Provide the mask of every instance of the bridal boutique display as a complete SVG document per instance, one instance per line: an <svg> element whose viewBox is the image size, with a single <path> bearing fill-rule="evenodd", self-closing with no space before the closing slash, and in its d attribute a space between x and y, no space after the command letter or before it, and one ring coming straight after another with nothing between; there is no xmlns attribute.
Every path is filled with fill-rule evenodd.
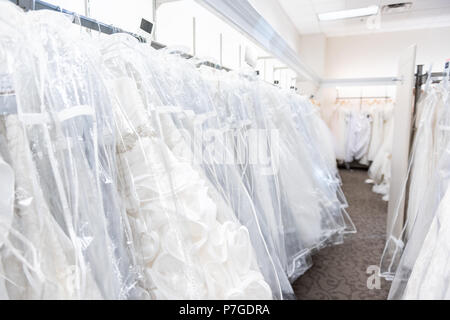
<svg viewBox="0 0 450 320"><path fill-rule="evenodd" d="M392 103L390 99L374 99L358 98L352 99L338 98L333 108L333 113L330 122L330 127L335 139L336 147L336 157L338 161L348 162L358 161L366 165L375 160L376 157L387 134L386 126L388 126L387 121L389 120L392 107Z"/></svg>
<svg viewBox="0 0 450 320"><path fill-rule="evenodd" d="M416 129L409 167L409 183L408 194L406 180L404 185L403 196L408 195L407 218L400 236L396 237L391 234L386 244L381 263L381 271L385 276L394 278L389 296L390 299L450 299L449 282L449 227L448 206L449 196L448 187L449 139L450 108L449 93L449 83L445 79L439 84L431 84L430 77L418 104L417 113Z"/></svg>
<svg viewBox="0 0 450 320"><path fill-rule="evenodd" d="M14 299L286 299L294 297L291 284L312 265L312 253L327 245L342 243L344 234L356 231L345 209L347 205L341 189L329 132L312 104L303 97L260 81L250 72L224 72L198 67L202 61L184 59L168 50L158 51L128 35L120 34L104 37L86 34L71 24L71 19L57 12L23 12L9 2L0 1L0 67L2 103L0 107L0 187L2 191L0 205L0 297Z"/></svg>
<svg viewBox="0 0 450 320"><path fill-rule="evenodd" d="M352 100L341 100L333 107L334 110L331 121L331 129L335 138L336 148L336 160L349 163L355 160L367 161L364 159L367 155L371 138L371 121L369 113L366 110L362 108L362 101Z"/></svg>
<svg viewBox="0 0 450 320"><path fill-rule="evenodd" d="M394 123L393 122L393 104L391 100L386 98L382 99L367 98L349 99L337 99L330 123L330 127L334 137L336 154L336 159L340 162L349 163L356 161L363 165L369 166L369 179L365 182L374 184L373 191L382 195L384 200L388 200L391 167L390 166Z"/></svg>

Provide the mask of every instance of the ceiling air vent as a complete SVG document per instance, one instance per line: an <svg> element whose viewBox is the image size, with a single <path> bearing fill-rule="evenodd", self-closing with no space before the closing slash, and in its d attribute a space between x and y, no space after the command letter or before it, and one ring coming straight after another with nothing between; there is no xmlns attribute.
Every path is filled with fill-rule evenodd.
<svg viewBox="0 0 450 320"><path fill-rule="evenodd" d="M411 9L412 5L412 2L401 2L403 3L398 3L390 4L382 6L382 12L385 13L400 13L405 12Z"/></svg>

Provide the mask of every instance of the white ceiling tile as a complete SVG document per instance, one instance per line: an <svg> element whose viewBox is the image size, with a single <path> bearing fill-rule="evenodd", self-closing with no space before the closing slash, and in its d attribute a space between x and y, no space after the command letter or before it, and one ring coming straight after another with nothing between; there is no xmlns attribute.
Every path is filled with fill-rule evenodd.
<svg viewBox="0 0 450 320"><path fill-rule="evenodd" d="M345 8L345 1L335 1L328 3L314 4L314 6L316 13L322 13L335 11L344 10Z"/></svg>
<svg viewBox="0 0 450 320"><path fill-rule="evenodd" d="M401 13L387 14L383 14L381 20L381 28L378 30L369 30L366 24L367 18L357 18L344 20L319 22L316 15L319 13L362 7L379 4L383 5L401 2L401 0L279 0L282 7L301 34L319 33L321 32L328 36L339 36L379 32L383 32L407 30L420 28L446 26L450 25L450 0L404 0L414 2L411 10Z"/></svg>
<svg viewBox="0 0 450 320"><path fill-rule="evenodd" d="M422 10L439 8L450 7L450 1L448 0L437 0L417 1L417 0L413 2L413 4L411 10L415 11L418 10Z"/></svg>
<svg viewBox="0 0 450 320"><path fill-rule="evenodd" d="M373 5L379 5L380 1L378 0L347 0L345 1L346 5L346 9L362 8L365 7ZM403 2L399 0L395 2Z"/></svg>

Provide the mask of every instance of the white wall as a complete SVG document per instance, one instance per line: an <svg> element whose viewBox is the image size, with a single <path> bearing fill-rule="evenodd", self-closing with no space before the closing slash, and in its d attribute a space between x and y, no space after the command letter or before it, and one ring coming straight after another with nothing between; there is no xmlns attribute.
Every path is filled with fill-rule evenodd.
<svg viewBox="0 0 450 320"><path fill-rule="evenodd" d="M416 64L424 64L427 71L429 65L433 62L433 71L442 71L446 59L450 58L450 43L449 39L450 27L436 28L396 32L388 32L353 36L331 37L327 38L325 58L325 78L334 79L347 78L397 76L399 58L410 45L417 44L417 53ZM333 111L329 108L333 105L337 95L344 96L357 96L361 95L366 96L381 96L386 95L395 97L395 84L391 86L357 87L347 87L341 88L329 87L321 88L317 94L322 106L322 114L327 121Z"/></svg>
<svg viewBox="0 0 450 320"><path fill-rule="evenodd" d="M321 34L313 34L311 35L305 35L300 37L300 42L299 53L298 53L301 58L310 68L314 70L319 77L323 77L325 74L326 50L327 44L327 39L325 35ZM296 85L300 91L300 93L308 96L316 94L318 87L310 82L298 79Z"/></svg>
<svg viewBox="0 0 450 320"><path fill-rule="evenodd" d="M299 52L300 45L300 35L297 30L293 23L285 12L280 5L278 1L268 0L249 0L250 3L254 8L274 29L296 52Z"/></svg>
<svg viewBox="0 0 450 320"><path fill-rule="evenodd" d="M293 23L280 5L278 1L268 0L248 0L259 13L290 46L299 56L302 61L315 72L318 76L322 77L324 75L325 65L325 57L327 40L325 35L321 34L314 34L301 36ZM314 86L312 86L308 83L299 81L298 86L309 87L308 91L315 91Z"/></svg>
<svg viewBox="0 0 450 320"><path fill-rule="evenodd" d="M368 35L341 37L332 37L327 39L325 73L327 78L344 78L367 77L390 76L396 75L398 67L398 61L403 51L411 45L417 44L417 57L416 64L425 64L434 63L434 70L443 70L445 60L450 58L450 41L448 41L450 33L450 27L438 28L397 32L380 33Z"/></svg>
<svg viewBox="0 0 450 320"><path fill-rule="evenodd" d="M303 60L322 78L325 74L326 53L327 49L327 39L325 35L321 34L313 34L311 35L307 35L301 36L300 40L299 53Z"/></svg>

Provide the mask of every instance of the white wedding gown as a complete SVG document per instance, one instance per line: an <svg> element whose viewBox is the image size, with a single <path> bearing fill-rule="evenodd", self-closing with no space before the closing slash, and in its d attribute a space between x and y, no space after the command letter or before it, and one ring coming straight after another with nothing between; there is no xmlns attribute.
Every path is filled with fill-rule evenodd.
<svg viewBox="0 0 450 320"><path fill-rule="evenodd" d="M15 173L15 186L16 202L14 215L9 230L9 235L1 250L1 254L4 271L8 280L5 284L10 299L95 299L100 297L98 290L89 275L87 281L87 295L82 297L77 282L80 272L75 263L75 257L72 244L52 216L46 204L37 179L37 174L24 130L16 115L6 116L4 127L13 169Z"/></svg>
<svg viewBox="0 0 450 320"><path fill-rule="evenodd" d="M422 248L415 262L402 299L424 300L422 299L441 300L450 300L450 188L448 188L440 203L435 216L422 245Z"/></svg>
<svg viewBox="0 0 450 320"><path fill-rule="evenodd" d="M394 128L393 105L389 105L383 109L381 114L375 117L382 117L374 122L382 122L383 126L382 137L376 138L375 140L381 140L381 144L378 149L368 172L369 177L373 181L374 185L372 189L375 192L383 195L383 200L388 200L391 174L391 168L392 148ZM379 114L379 111L375 112Z"/></svg>
<svg viewBox="0 0 450 320"><path fill-rule="evenodd" d="M116 111L119 133L123 140L118 144L119 168L128 179L127 184L131 187L127 202L135 205L129 208L128 213L134 217L134 235L136 244L142 243L141 252L150 292L155 299L268 299L272 297L271 291L255 264L255 258L247 230L234 219L223 221L218 220L217 207L208 194L208 188L206 183L189 163L177 157L158 136L157 131L149 127L149 120L135 84L132 79L122 78L114 81L112 85L120 106L116 105Z"/></svg>
<svg viewBox="0 0 450 320"><path fill-rule="evenodd" d="M18 106L13 112L0 106L0 191L5 193L0 202L0 298L16 299L284 299L294 297L292 282L311 266L310 253L326 245L341 243L348 226L345 215L345 200L340 189L331 143L320 141L329 137L311 104L291 92L269 86L248 75L235 73L215 74L213 80L198 70L193 60L187 61L164 51L156 51L128 35L118 34L100 39L81 32L67 16L43 10L24 13L11 3L0 0L0 93L9 92L3 88L6 74ZM222 141L225 153L243 156L243 161L236 163L191 162L197 147L207 149L206 158L213 158L212 141L195 141L198 128L222 132L229 141ZM270 164L250 163L245 157L254 147L270 160ZM248 139L253 129L264 132L256 143ZM280 134L280 141L272 140L272 130Z"/></svg>
<svg viewBox="0 0 450 320"><path fill-rule="evenodd" d="M419 103L419 113L418 126L412 151L412 165L411 183L409 201L412 205L408 209L408 214L403 233L407 241L405 247L396 248L398 252L402 253L401 259L397 262L398 257L387 255L383 257L386 262L391 262L392 268L396 271L389 295L389 299L448 299L448 282L449 276L448 269L449 240L448 223L449 194L448 190L449 180L450 113L448 108L450 103L447 84L445 81L439 85L427 88ZM386 244L386 248L394 247L390 241Z"/></svg>
<svg viewBox="0 0 450 320"><path fill-rule="evenodd" d="M7 239L13 219L14 211L14 183L15 185L14 173L12 169L3 159L0 152L0 194L2 195L0 198L0 252ZM7 290L6 283L9 280L5 278L5 273L2 260L0 258L0 300L6 300L10 298Z"/></svg>

